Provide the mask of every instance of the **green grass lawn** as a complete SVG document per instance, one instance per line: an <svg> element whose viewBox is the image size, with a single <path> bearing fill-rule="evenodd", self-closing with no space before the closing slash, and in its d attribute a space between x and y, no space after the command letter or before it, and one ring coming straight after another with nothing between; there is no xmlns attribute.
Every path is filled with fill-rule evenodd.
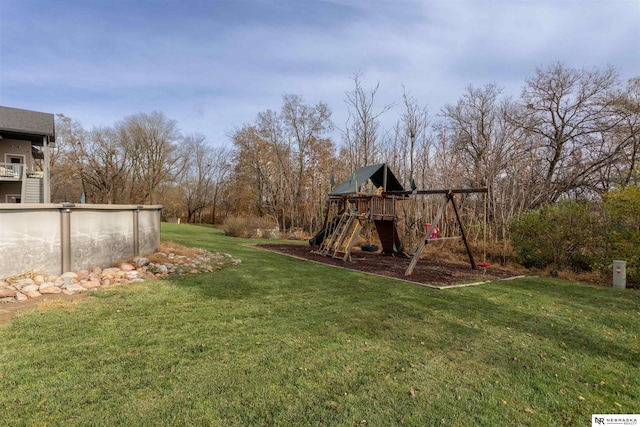
<svg viewBox="0 0 640 427"><path fill-rule="evenodd" d="M27 311L0 327L0 425L79 425L174 426L197 425L230 426L469 425L589 425L593 413L640 413L640 292L590 286L558 280L532 278L440 291L299 260L245 246L248 240L224 237L219 229L163 223L163 239L241 257L243 264L209 274L191 275L100 291L79 302Z"/></svg>

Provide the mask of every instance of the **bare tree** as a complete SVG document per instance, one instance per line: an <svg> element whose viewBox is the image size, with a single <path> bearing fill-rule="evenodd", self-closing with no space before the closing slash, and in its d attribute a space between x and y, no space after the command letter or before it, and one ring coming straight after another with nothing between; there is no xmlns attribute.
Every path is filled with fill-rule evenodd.
<svg viewBox="0 0 640 427"><path fill-rule="evenodd" d="M111 204L128 203L130 196L127 192L127 187L131 174L131 166L126 152L120 144L117 132L111 128L96 128L91 132L89 141L81 147L77 155L83 187L87 195L87 199L97 203L106 203Z"/></svg>
<svg viewBox="0 0 640 427"><path fill-rule="evenodd" d="M124 148L130 160L132 169L132 178L130 183L132 202L143 203L156 203L156 188L165 183L174 181L185 165L186 158L184 152L179 149L179 144L181 136L178 130L176 121L168 119L162 112L154 111L150 113L140 113L127 117L121 122L116 125L120 138L120 142Z"/></svg>
<svg viewBox="0 0 640 427"><path fill-rule="evenodd" d="M616 113L619 119L616 126L613 130L611 137L615 139L617 144L619 144L623 147L622 160L620 163L613 163L611 169L612 171L608 181L625 186L631 184L640 184L640 77L630 79L626 87L617 99Z"/></svg>
<svg viewBox="0 0 640 427"><path fill-rule="evenodd" d="M399 123L400 139L402 149L402 153L405 160L406 180L404 181L410 185L416 179L416 151L420 149L423 155L423 159L426 163L426 168L429 168L429 156L432 143L432 139L428 132L430 122L430 118L427 106L419 104L417 100L408 93L403 86L403 99L404 109Z"/></svg>
<svg viewBox="0 0 640 427"><path fill-rule="evenodd" d="M444 125L447 129L451 152L462 159L468 181L467 185L475 187L487 186L494 177L497 168L491 164L497 160L493 155L497 149L500 114L497 101L502 90L491 84L479 89L468 86L461 99L454 105L446 105L442 110L442 114L445 119Z"/></svg>
<svg viewBox="0 0 640 427"><path fill-rule="evenodd" d="M266 159L270 159L268 164L269 176L264 176L265 187L270 195L268 204L274 212L274 217L283 229L289 224L295 209L294 205L291 201L295 190L295 181L292 162L291 164L292 143L287 137L287 132L282 118L282 114L277 111L269 109L257 115L255 127L257 136L260 140L260 144L266 146L266 151L260 156Z"/></svg>
<svg viewBox="0 0 640 427"><path fill-rule="evenodd" d="M213 161L209 170L213 186L210 195L210 200L212 212L212 223L216 223L218 213L221 209L222 199L230 184L229 179L232 171L231 156L231 152L227 146L216 146L211 148L211 157Z"/></svg>
<svg viewBox="0 0 640 427"><path fill-rule="evenodd" d="M444 120L439 126L444 127L448 135L450 155L459 158L459 164L463 169L463 175L466 179L465 185L473 187L488 187L488 210L490 217L494 216L497 202L494 186L499 175L505 172L508 164L515 159L517 148L513 137L515 128L505 120L504 112L508 104L501 103L499 98L502 91L494 84L489 84L481 88L468 87L460 100L454 105L447 105L441 110Z"/></svg>
<svg viewBox="0 0 640 427"><path fill-rule="evenodd" d="M537 69L535 75L527 80L520 98L520 107L509 119L528 135L528 149L537 153L538 161L543 163L542 176L534 177L542 191L538 197L530 201L530 206L535 207L543 203L554 202L564 196L597 190L594 179L602 169L620 160L622 145L611 140L607 135L620 123L613 112L616 102L615 91L618 85L617 74L613 68L589 70L568 68L560 62L544 69Z"/></svg>
<svg viewBox="0 0 640 427"><path fill-rule="evenodd" d="M343 131L343 141L347 147L351 169L354 170L360 167L368 165L376 161L380 134L380 123L379 118L393 107L393 104L384 105L380 110L375 110L375 98L379 88L379 82L368 91L363 88L360 79L362 74L358 72L351 77L355 86L353 90L346 92L346 103L348 107L349 115Z"/></svg>
<svg viewBox="0 0 640 427"><path fill-rule="evenodd" d="M182 199L182 212L186 211L186 222L204 222L206 211L211 210L211 223L215 223L223 196L229 184L229 176L232 170L231 159L231 152L224 146L217 146L209 143L204 135L197 133L185 137L184 144L190 154L185 168L176 186L169 192L172 196L177 195Z"/></svg>
<svg viewBox="0 0 640 427"><path fill-rule="evenodd" d="M58 115L58 143L54 154L52 167L53 199L61 201L81 201L83 195L87 202L112 204L128 202L127 185L129 179L130 167L127 157L119 143L118 136L112 128L95 128L89 132L85 131L81 125L62 115Z"/></svg>
<svg viewBox="0 0 640 427"><path fill-rule="evenodd" d="M283 123L292 146L292 162L295 168L295 179L296 183L293 194L292 226L301 226L301 211L305 194L305 190L313 192L313 175L307 172L315 152L322 151L322 144L331 144L322 137L334 127L331 121L331 111L326 103L320 102L314 106L304 104L302 97L298 95L284 95L283 99L282 114ZM311 199L316 200L312 195Z"/></svg>
<svg viewBox="0 0 640 427"><path fill-rule="evenodd" d="M184 137L184 144L187 148L190 154L185 169L181 175L180 186L182 189L183 204L187 212L187 222L195 222L196 216L201 216L202 212L211 202L211 196L214 184L213 177L210 173L213 164L216 160L204 135L197 133Z"/></svg>
<svg viewBox="0 0 640 427"><path fill-rule="evenodd" d="M281 173L276 154L271 144L267 143L255 126L247 125L235 130L231 135L234 147L233 156L234 167L233 178L235 189L233 193L235 212L242 215L270 216L282 226L282 201Z"/></svg>
<svg viewBox="0 0 640 427"><path fill-rule="evenodd" d="M317 193L318 179L329 181L326 165L327 161L335 158L334 147L330 140L323 137L332 128L330 108L322 101L315 105L306 105L300 95L284 95L280 112L269 110L258 114L254 125L247 125L233 133L235 169L234 174L234 181L253 188L254 198L246 191L240 198L249 198L254 201L248 209L252 214L273 216L283 230L293 227L309 228L317 219L319 198Z"/></svg>
<svg viewBox="0 0 640 427"><path fill-rule="evenodd" d="M84 129L81 124L59 113L56 117L56 142L51 151L51 198L53 202L67 202L80 200L81 195L85 190L85 184L82 178L82 166L79 156L80 151L86 142L87 133Z"/></svg>

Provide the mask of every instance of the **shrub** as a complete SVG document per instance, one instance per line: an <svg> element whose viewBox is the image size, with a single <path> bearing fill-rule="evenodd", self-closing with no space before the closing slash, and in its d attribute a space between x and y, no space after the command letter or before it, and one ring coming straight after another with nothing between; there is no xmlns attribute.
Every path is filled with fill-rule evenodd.
<svg viewBox="0 0 640 427"><path fill-rule="evenodd" d="M270 233L265 234L265 230L273 230L278 228L277 224L272 219L264 217L251 216L249 217L227 217L223 224L223 228L225 235L235 237L251 238L256 237L261 237L270 238L274 236Z"/></svg>
<svg viewBox="0 0 640 427"><path fill-rule="evenodd" d="M587 204L568 201L564 201L557 204L530 211L511 223L512 243L519 262L526 267L543 268L554 266L560 269L565 268L570 268L576 271L590 271L598 257L598 252L601 247L601 218Z"/></svg>

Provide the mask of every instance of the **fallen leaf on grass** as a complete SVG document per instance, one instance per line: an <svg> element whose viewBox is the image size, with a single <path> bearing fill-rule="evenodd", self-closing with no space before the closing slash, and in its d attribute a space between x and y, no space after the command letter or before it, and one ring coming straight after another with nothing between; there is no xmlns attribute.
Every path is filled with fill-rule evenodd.
<svg viewBox="0 0 640 427"><path fill-rule="evenodd" d="M412 387L409 392L409 393L411 397L415 397L416 394L414 389Z"/></svg>
<svg viewBox="0 0 640 427"><path fill-rule="evenodd" d="M533 412L533 410L531 408L527 407L523 410L527 413L532 414Z"/></svg>
<svg viewBox="0 0 640 427"><path fill-rule="evenodd" d="M583 396L578 396L578 399L582 401L586 400L585 399Z"/></svg>
<svg viewBox="0 0 640 427"><path fill-rule="evenodd" d="M614 402L614 404L618 407L622 407L622 405L617 402Z"/></svg>

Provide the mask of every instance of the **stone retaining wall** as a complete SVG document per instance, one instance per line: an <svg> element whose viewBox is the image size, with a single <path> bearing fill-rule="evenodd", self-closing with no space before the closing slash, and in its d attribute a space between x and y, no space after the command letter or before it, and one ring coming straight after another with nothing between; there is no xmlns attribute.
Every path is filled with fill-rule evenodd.
<svg viewBox="0 0 640 427"><path fill-rule="evenodd" d="M160 252L153 254L153 258L163 260L152 262L148 257L135 257L129 262L123 262L114 267L108 268L95 267L89 270L81 270L73 272L66 272L60 275L48 275L33 271L28 271L16 276L0 279L0 303L20 302L32 298L38 298L46 294L54 294L63 293L67 295L94 290L111 286L124 285L154 279L159 279L167 275L209 273L227 266L240 264L241 260L234 258L228 254L211 253L205 250L199 250L197 257L188 257L171 253L167 254Z"/></svg>

